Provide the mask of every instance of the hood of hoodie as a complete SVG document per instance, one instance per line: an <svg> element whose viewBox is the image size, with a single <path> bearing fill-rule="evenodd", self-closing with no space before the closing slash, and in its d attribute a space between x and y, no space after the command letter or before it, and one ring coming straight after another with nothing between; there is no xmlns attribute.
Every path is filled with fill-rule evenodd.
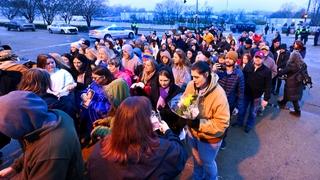
<svg viewBox="0 0 320 180"><path fill-rule="evenodd" d="M42 127L51 125L57 122L57 116L53 113L48 111L47 104L40 97L33 93L28 91L13 91L6 95L0 97L0 105L1 109L0 114L0 131L4 134L14 139L22 139L24 136L42 128Z"/></svg>
<svg viewBox="0 0 320 180"><path fill-rule="evenodd" d="M124 51L128 52L129 56L130 54L130 58L131 60L134 56L134 54L132 46L128 44L124 44L126 45L123 45L122 50L126 50Z"/></svg>
<svg viewBox="0 0 320 180"><path fill-rule="evenodd" d="M211 80L208 86L205 90L200 96L204 96L204 97L206 96L214 90L218 84L219 77L218 76L216 73L211 73Z"/></svg>

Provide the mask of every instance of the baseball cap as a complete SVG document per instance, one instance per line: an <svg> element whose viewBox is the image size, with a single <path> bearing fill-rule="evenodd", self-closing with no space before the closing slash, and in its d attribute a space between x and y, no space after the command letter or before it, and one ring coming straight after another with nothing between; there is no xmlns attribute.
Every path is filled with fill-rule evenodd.
<svg viewBox="0 0 320 180"><path fill-rule="evenodd" d="M269 46L265 45L261 47L261 50L265 50L269 51Z"/></svg>
<svg viewBox="0 0 320 180"><path fill-rule="evenodd" d="M254 56L255 57L263 58L264 57L264 53L261 51L257 51Z"/></svg>

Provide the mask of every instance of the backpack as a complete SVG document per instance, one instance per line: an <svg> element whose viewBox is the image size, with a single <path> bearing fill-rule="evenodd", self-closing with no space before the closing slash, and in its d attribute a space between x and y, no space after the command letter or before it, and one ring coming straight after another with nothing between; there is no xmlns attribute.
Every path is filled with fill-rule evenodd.
<svg viewBox="0 0 320 180"><path fill-rule="evenodd" d="M304 63L300 66L298 73L297 71L296 79L297 81L302 83L304 87L307 87L312 88L312 80L311 76L309 76L307 69L307 65L308 64Z"/></svg>

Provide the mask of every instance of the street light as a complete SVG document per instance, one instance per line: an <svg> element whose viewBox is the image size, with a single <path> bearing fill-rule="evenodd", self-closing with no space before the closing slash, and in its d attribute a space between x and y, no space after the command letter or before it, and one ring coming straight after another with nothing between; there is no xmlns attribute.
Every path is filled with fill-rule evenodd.
<svg viewBox="0 0 320 180"><path fill-rule="evenodd" d="M198 0L196 0L196 28L197 32L199 28L198 21L199 17L198 16Z"/></svg>
<svg viewBox="0 0 320 180"><path fill-rule="evenodd" d="M306 24L306 19L308 18L308 14L306 12L304 15L304 21Z"/></svg>

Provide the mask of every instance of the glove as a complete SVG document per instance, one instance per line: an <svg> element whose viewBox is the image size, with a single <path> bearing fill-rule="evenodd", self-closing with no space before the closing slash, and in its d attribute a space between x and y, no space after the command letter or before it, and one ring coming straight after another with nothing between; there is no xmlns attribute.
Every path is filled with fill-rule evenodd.
<svg viewBox="0 0 320 180"><path fill-rule="evenodd" d="M200 121L201 120L197 118L193 120L187 120L187 123L188 127L195 129L199 129Z"/></svg>

